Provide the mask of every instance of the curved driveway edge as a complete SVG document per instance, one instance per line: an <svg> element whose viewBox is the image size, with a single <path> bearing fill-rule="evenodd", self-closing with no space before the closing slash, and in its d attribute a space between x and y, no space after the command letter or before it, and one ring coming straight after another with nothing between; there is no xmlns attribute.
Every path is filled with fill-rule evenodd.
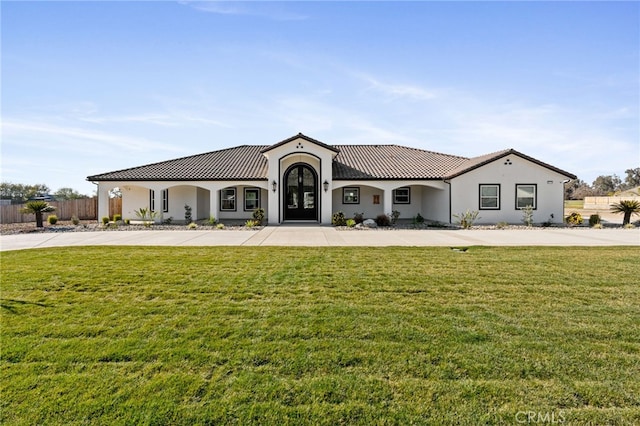
<svg viewBox="0 0 640 426"><path fill-rule="evenodd" d="M55 233L51 232L0 236L0 251L67 246L111 246L115 245L138 246L337 246L540 246L640 246L640 229L603 229L537 228L526 230L360 230L338 230L332 227L316 226L269 226L257 231L222 230L208 231L187 230L181 231L115 231Z"/></svg>

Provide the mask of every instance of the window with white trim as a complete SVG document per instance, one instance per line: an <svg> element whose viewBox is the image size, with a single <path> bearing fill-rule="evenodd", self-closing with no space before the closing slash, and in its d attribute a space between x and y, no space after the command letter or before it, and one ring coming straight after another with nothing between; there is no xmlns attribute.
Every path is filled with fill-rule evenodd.
<svg viewBox="0 0 640 426"><path fill-rule="evenodd" d="M409 204L410 202L410 188L408 187L401 187L403 188L398 188L393 190L393 203L396 204Z"/></svg>
<svg viewBox="0 0 640 426"><path fill-rule="evenodd" d="M236 188L228 188L220 191L220 199L221 197L220 209L223 211L236 211Z"/></svg>
<svg viewBox="0 0 640 426"><path fill-rule="evenodd" d="M343 189L343 204L358 204L360 203L359 192L360 187L346 187L344 188Z"/></svg>
<svg viewBox="0 0 640 426"><path fill-rule="evenodd" d="M260 188L244 188L244 211L253 211L260 207Z"/></svg>
<svg viewBox="0 0 640 426"><path fill-rule="evenodd" d="M533 209L537 209L537 184L516 184L516 209L523 209L530 205Z"/></svg>
<svg viewBox="0 0 640 426"><path fill-rule="evenodd" d="M500 210L500 184L479 184L479 210Z"/></svg>

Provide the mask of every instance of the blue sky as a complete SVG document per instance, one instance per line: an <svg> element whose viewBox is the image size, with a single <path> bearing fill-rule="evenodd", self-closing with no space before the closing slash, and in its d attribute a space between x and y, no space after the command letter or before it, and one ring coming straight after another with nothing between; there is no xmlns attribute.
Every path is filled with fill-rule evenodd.
<svg viewBox="0 0 640 426"><path fill-rule="evenodd" d="M2 181L47 184L53 191L66 186L90 195L96 187L84 179L89 175L245 144L272 144L301 132L329 144L398 144L469 157L512 148L568 171L590 183L599 175L617 174L623 178L625 169L640 166L640 2L209 2L173 1L105 2L1 2Z"/></svg>

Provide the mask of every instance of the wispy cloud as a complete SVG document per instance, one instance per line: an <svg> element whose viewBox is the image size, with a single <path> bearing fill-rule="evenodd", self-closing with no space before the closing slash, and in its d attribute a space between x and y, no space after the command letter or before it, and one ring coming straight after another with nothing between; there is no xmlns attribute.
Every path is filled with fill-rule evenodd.
<svg viewBox="0 0 640 426"><path fill-rule="evenodd" d="M417 141L413 136L404 132L405 128L393 128L380 121L378 113L373 116L365 111L358 109L352 105L342 104L336 101L334 97L290 95L278 98L274 104L264 112L264 116L268 117L268 121L276 124L280 128L289 128L292 133L301 131L310 135L327 136L327 142L333 144L404 144L416 145Z"/></svg>
<svg viewBox="0 0 640 426"><path fill-rule="evenodd" d="M583 114L571 107L557 104L542 104L538 105L526 102L502 102L498 99L479 99L468 95L458 99L449 99L443 109L447 111L440 119L447 129L434 128L439 136L448 141L448 148L451 152L469 156L478 155L506 148L514 148L527 154L572 172L578 173L580 178L589 180L600 174L609 174L616 170L617 159L615 155L603 155L603 151L629 156L631 164L633 155L637 158L638 146L629 142L628 137L618 134L615 129L615 116L609 117L602 115L597 119L585 122Z"/></svg>
<svg viewBox="0 0 640 426"><path fill-rule="evenodd" d="M82 121L90 123L102 124L111 123L142 123L163 126L174 127L179 125L173 118L167 115L155 114L145 114L143 115L115 116L87 116L79 118Z"/></svg>
<svg viewBox="0 0 640 426"><path fill-rule="evenodd" d="M38 121L17 120L9 118L3 120L2 127L3 135L9 139L24 146L27 140L34 141L38 147L42 147L42 140L55 140L59 143L78 149L89 149L95 152L96 148L106 146L127 151L139 151L160 150L170 152L179 152L180 150L170 145L147 139L85 129L77 127L72 127Z"/></svg>
<svg viewBox="0 0 640 426"><path fill-rule="evenodd" d="M243 2L221 1L212 0L214 1L181 1L178 3L189 6L198 11L226 15L243 15L260 17L280 21L295 21L308 19L307 15L297 13L286 9L283 3L277 2Z"/></svg>
<svg viewBox="0 0 640 426"><path fill-rule="evenodd" d="M431 90L415 85L392 83L385 83L369 75L363 74L356 74L357 77L365 82L368 86L368 90L376 91L393 99L400 98L406 98L416 100L430 100L437 97L435 91Z"/></svg>
<svg viewBox="0 0 640 426"><path fill-rule="evenodd" d="M79 117L78 119L83 122L99 124L120 123L132 123L145 124L168 127L182 127L191 122L200 124L224 127L227 125L219 121L206 118L184 111L179 112L138 114L116 116L104 116L94 115Z"/></svg>

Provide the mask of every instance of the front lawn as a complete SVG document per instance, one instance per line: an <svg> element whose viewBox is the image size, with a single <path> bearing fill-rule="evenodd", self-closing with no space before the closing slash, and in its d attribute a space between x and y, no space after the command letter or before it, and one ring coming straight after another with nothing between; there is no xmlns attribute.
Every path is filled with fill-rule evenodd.
<svg viewBox="0 0 640 426"><path fill-rule="evenodd" d="M2 328L0 424L173 424L291 424L516 424L521 423L612 424L640 424L640 298L638 248L494 248L472 247L466 252L440 248L401 248L86 247L2 252L1 300Z"/></svg>
<svg viewBox="0 0 640 426"><path fill-rule="evenodd" d="M584 204L584 200L565 200L564 203L565 209L583 209Z"/></svg>

